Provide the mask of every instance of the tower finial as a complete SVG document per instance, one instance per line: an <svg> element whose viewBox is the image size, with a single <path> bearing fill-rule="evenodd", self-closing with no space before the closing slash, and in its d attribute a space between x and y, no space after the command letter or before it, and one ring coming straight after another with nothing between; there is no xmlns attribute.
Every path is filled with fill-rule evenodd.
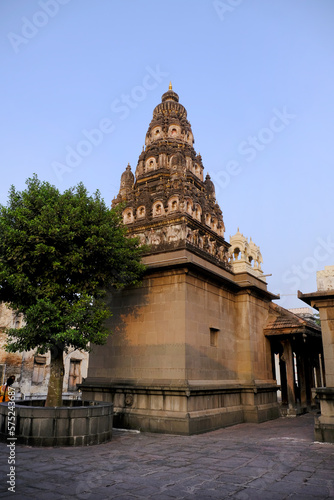
<svg viewBox="0 0 334 500"><path fill-rule="evenodd" d="M170 80L169 86L169 90L172 90L172 84Z"/></svg>

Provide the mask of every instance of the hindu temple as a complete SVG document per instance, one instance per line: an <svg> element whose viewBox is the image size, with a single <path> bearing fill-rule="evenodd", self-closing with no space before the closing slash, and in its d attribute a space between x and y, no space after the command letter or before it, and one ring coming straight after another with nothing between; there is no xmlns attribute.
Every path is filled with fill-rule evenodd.
<svg viewBox="0 0 334 500"><path fill-rule="evenodd" d="M185 107L179 101L179 96L170 86L155 109L135 171L128 165L121 177L119 192L113 201L113 207L122 203L124 220L130 236L137 236L148 249L143 259L146 270L141 286L110 292L109 299L113 315L108 325L112 333L105 346L94 346L90 356L88 375L82 387L84 398L114 402L114 424L119 427L166 433L194 434L241 422L259 422L279 417L273 348L283 356L283 348L274 346L281 341L286 343L287 337L278 338L276 318L285 313L271 302L278 297L269 291L262 269L262 257L259 247L239 231L228 242L225 238L225 228L222 211L216 200L214 184L204 169L202 156L194 150L194 138ZM291 334L308 332L298 321ZM312 392L309 387L303 389L305 405ZM295 393L290 389L289 395L295 399ZM309 328L314 337L316 329Z"/></svg>

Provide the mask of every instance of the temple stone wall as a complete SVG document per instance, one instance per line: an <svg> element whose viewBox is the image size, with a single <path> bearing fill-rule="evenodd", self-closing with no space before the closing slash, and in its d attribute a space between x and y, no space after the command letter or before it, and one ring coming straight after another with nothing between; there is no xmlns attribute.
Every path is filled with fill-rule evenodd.
<svg viewBox="0 0 334 500"><path fill-rule="evenodd" d="M164 271L145 276L142 287L113 294L110 301L113 315L108 325L112 333L108 340L107 346L94 346L94 356L91 360L90 367L90 374L94 377L105 377L122 380L128 379L135 380L176 380L185 378L185 325L186 289L185 274L178 271Z"/></svg>
<svg viewBox="0 0 334 500"><path fill-rule="evenodd" d="M279 416L276 398L276 384L272 378L269 344L262 333L268 317L269 301L259 294L243 292L226 278L226 271L220 270L220 276L211 274L199 264L206 262L198 257L194 266L192 253L186 250L179 253L179 260L174 256L174 266L164 268L161 255L152 259L141 287L113 293L109 298L114 314L108 325L112 333L106 346L94 346L91 356L88 377L83 386L84 397L102 401L114 401L116 426L142 429L147 431L174 432L185 434L200 432L245 421L256 422ZM189 262L181 264L186 258Z"/></svg>
<svg viewBox="0 0 334 500"><path fill-rule="evenodd" d="M263 329L268 319L268 314L269 302L259 298L248 292L244 292L239 294L236 301L236 320L235 335L237 339L238 363L238 372L240 379L247 381L266 381L272 378L272 371L270 342L264 336L259 334Z"/></svg>
<svg viewBox="0 0 334 500"><path fill-rule="evenodd" d="M186 376L188 380L219 381L229 381L237 379L237 363L234 355L236 348L236 340L233 334L235 319L235 299L229 291L218 285L209 281L202 276L193 274L189 272L186 276L187 287L186 292L186 365L187 369Z"/></svg>
<svg viewBox="0 0 334 500"><path fill-rule="evenodd" d="M272 374L269 342L264 336L257 333L263 329L268 317L268 303L256 297L246 293L238 295L198 274L190 272L186 267L178 270L151 271L145 277L142 286L134 289L114 293L109 300L114 314L108 324L111 333L106 346L94 346L89 369L89 377L123 381L128 380L146 380L167 381L176 380L196 381L254 383L254 381L272 381Z"/></svg>

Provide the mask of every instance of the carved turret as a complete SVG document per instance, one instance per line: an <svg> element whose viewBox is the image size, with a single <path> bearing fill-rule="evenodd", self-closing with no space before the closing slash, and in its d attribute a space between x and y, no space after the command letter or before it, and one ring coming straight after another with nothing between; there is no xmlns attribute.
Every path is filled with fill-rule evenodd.
<svg viewBox="0 0 334 500"><path fill-rule="evenodd" d="M230 236L230 242L231 246L229 250L229 257L232 268L235 273L247 272L260 278L264 275L260 265L263 263L262 256L259 247L252 241L251 237L249 241L241 232L240 234L239 227L237 232L234 236Z"/></svg>
<svg viewBox="0 0 334 500"><path fill-rule="evenodd" d="M212 182L209 174L207 174L204 182L205 186L208 196L214 200L215 200L215 188L213 182Z"/></svg>
<svg viewBox="0 0 334 500"><path fill-rule="evenodd" d="M130 164L128 164L125 171L123 173L121 177L120 189L120 193L122 200L126 200L127 194L131 192L133 188L134 182L134 176L131 170L131 168Z"/></svg>

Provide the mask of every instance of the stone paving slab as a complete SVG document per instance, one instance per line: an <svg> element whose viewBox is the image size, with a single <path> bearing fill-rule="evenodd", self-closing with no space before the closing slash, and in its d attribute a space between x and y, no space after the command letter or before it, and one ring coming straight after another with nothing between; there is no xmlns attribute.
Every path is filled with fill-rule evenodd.
<svg viewBox="0 0 334 500"><path fill-rule="evenodd" d="M294 418L282 418L260 424L242 424L196 436L183 436L128 432L115 429L111 443L81 448L35 448L16 445L15 468L15 493L8 491L7 476L9 472L9 451L5 443L0 443L0 469L1 473L0 498L56 500L72 499L85 500L105 499L126 500L222 500L231 498L241 500L322 500L334 498L334 444L313 442L314 415L308 414Z"/></svg>

